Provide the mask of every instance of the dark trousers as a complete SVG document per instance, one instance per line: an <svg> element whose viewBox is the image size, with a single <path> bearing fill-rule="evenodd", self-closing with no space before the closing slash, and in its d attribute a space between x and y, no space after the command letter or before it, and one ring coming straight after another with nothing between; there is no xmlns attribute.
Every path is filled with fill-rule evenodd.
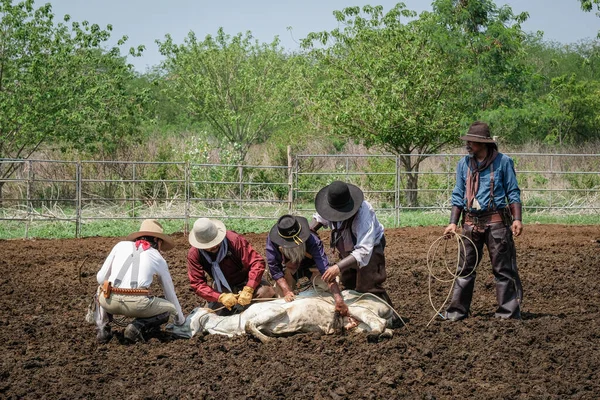
<svg viewBox="0 0 600 400"><path fill-rule="evenodd" d="M498 306L494 316L504 318L521 318L520 305L522 298L522 287L516 263L516 252L511 229L503 223L494 223L483 226L475 226L467 224L463 224L463 235L470 238L475 246L468 240L464 239L465 251L461 248L461 253L458 273L459 277L455 281L452 299L446 311L448 319L456 320L466 318L469 313L476 276L476 256L481 262L484 243L487 247L489 254L496 285L496 294Z"/></svg>
<svg viewBox="0 0 600 400"><path fill-rule="evenodd" d="M382 237L381 242L375 246L368 264L363 267L349 268L341 273L340 279L344 289L348 289L355 290L362 293L373 293L392 305L391 300L383 286L383 283L387 277L385 265L385 258L384 254L385 244L385 237ZM350 253L345 254L341 254L341 258L347 257Z"/></svg>

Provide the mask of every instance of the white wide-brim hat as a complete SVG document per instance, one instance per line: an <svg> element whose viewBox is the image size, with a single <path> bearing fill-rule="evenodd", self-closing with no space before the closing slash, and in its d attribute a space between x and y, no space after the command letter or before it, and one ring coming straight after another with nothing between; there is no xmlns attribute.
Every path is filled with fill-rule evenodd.
<svg viewBox="0 0 600 400"><path fill-rule="evenodd" d="M195 221L192 229L189 234L189 243L194 247L201 249L207 249L213 247L222 242L226 235L226 229L224 223L218 220L205 218L200 218Z"/></svg>
<svg viewBox="0 0 600 400"><path fill-rule="evenodd" d="M175 246L173 239L163 233L163 229L161 224L157 220L153 219L146 219L141 223L140 230L137 232L132 233L126 237L126 240L133 241L140 237L145 236L149 236L158 238L164 241L161 248L164 252L171 249Z"/></svg>

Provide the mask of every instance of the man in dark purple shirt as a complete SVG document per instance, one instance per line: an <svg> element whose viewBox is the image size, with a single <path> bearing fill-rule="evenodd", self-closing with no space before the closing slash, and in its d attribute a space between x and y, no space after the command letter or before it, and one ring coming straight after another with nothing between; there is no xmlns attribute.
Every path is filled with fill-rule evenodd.
<svg viewBox="0 0 600 400"><path fill-rule="evenodd" d="M269 232L266 245L267 262L272 277L276 282L286 301L293 301L295 297L293 290L297 278L304 276L310 277L313 273L309 270L315 266L322 276L329 267L328 261L320 238L310 230L308 222L304 217L288 215L282 215ZM338 285L335 281L327 285L334 297L337 311L344 316L348 314L348 309L342 298Z"/></svg>

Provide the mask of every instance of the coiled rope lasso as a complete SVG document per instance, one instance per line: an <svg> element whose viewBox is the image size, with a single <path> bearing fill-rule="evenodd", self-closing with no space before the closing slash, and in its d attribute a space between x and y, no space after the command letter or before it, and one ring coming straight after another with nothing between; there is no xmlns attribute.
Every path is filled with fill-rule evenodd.
<svg viewBox="0 0 600 400"><path fill-rule="evenodd" d="M448 253L448 244L452 238L447 235L443 235L434 241L431 245L427 254L428 282L428 289L429 301L435 312L427 325L428 327L437 316L445 318L441 313L453 292L455 282L457 278L465 278L474 273L479 260L479 255L476 247L470 238L459 233L453 232L453 237L457 246L456 264L452 270L445 257L440 257L438 252L443 242L444 255ZM440 307L435 307L432 296L432 285L434 281L445 283L451 283L449 291ZM460 275L466 265L466 257L463 257L463 261L461 266L461 250L464 255L466 252L465 239L469 241L475 250L475 264L472 270L466 275ZM441 278L434 273L434 268L437 262L441 262L444 264L442 269L450 276L447 278Z"/></svg>

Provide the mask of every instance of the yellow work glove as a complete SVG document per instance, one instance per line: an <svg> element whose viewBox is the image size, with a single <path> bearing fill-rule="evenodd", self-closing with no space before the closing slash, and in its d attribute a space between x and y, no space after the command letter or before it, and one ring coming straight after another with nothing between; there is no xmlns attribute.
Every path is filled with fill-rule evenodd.
<svg viewBox="0 0 600 400"><path fill-rule="evenodd" d="M218 297L218 302L222 304L229 310L238 303L238 299L236 298L239 296L232 293L223 293Z"/></svg>
<svg viewBox="0 0 600 400"><path fill-rule="evenodd" d="M246 285L240 293L239 291L239 296L237 302L240 305L245 306L250 304L253 297L254 289L251 287L247 286Z"/></svg>

